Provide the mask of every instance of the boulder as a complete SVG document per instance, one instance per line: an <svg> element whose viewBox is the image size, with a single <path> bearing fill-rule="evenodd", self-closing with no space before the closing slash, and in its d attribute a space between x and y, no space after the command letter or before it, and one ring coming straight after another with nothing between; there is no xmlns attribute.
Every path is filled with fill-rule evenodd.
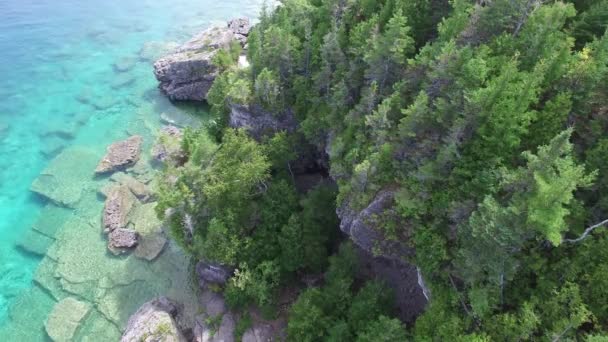
<svg viewBox="0 0 608 342"><path fill-rule="evenodd" d="M166 297L160 297L144 304L129 318L126 329L120 340L122 342L151 342L155 341L172 342L186 342L186 338L182 334L177 325L175 319L178 313L178 307Z"/></svg>
<svg viewBox="0 0 608 342"><path fill-rule="evenodd" d="M200 261L196 266L196 274L198 277L199 284L201 288L206 288L208 284L224 285L229 279L233 273L233 269L219 264L205 261Z"/></svg>
<svg viewBox="0 0 608 342"><path fill-rule="evenodd" d="M244 45L249 31L249 24L247 19L232 20L226 27L212 27L200 33L179 47L175 52L160 59L154 63L154 75L160 83L159 88L172 100L186 100L201 101L205 100L208 92L215 79L219 74L219 69L211 62L219 50L228 48L233 41L239 41Z"/></svg>
<svg viewBox="0 0 608 342"><path fill-rule="evenodd" d="M252 106L232 105L230 108L229 121L229 125L234 128L245 128L252 137L259 140L266 135L282 131L294 132L297 127L297 122L291 111L276 114L268 112L256 105Z"/></svg>
<svg viewBox="0 0 608 342"><path fill-rule="evenodd" d="M109 233L108 246L110 250L116 254L118 254L124 249L132 248L136 246L138 242L139 238L139 234L135 231L130 229L119 228L113 230Z"/></svg>
<svg viewBox="0 0 608 342"><path fill-rule="evenodd" d="M56 304L53 308L45 324L46 331L50 338L55 342L68 341L72 341L81 323L90 311L90 305L87 303L79 301L72 297L67 297Z"/></svg>
<svg viewBox="0 0 608 342"><path fill-rule="evenodd" d="M247 38L251 29L251 25L248 18L237 18L229 21L228 24L228 28L234 33L237 40L244 46L247 42Z"/></svg>
<svg viewBox="0 0 608 342"><path fill-rule="evenodd" d="M104 206L102 220L104 231L108 233L116 229L126 228L127 227L129 214L136 202L136 199L131 192L126 186L118 186L111 189L106 199Z"/></svg>
<svg viewBox="0 0 608 342"><path fill-rule="evenodd" d="M107 152L106 154L99 163L95 171L98 174L106 173L124 169L136 163L139 159L141 151L142 137L137 135L130 137L126 140L113 143L107 148Z"/></svg>

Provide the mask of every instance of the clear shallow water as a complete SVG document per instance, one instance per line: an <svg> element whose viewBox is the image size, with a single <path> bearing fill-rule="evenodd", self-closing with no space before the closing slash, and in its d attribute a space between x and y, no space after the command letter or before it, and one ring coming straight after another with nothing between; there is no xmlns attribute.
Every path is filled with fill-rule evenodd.
<svg viewBox="0 0 608 342"><path fill-rule="evenodd" d="M93 307L80 333L102 330L104 322L92 318L102 316L119 330L113 320L125 316L131 307L115 308L108 295L89 292L114 275L120 279L120 271L135 274L142 268L151 274L164 271L163 266L184 262L177 249L169 248L164 259L148 264L126 258L114 258L106 253L99 225L102 203L95 191L108 180L73 176L86 173L91 167L81 152L95 161L102 156L109 143L135 133L143 135L147 150L160 124L159 113L178 110L157 93L150 57L159 51L164 43L184 41L197 31L236 16L256 17L262 1L158 0L115 0L93 1L67 0L44 1L34 0L0 0L0 340L15 341L44 340L43 323L56 301L68 295L90 302ZM75 177L73 181L84 189L81 197L65 217L51 218L54 207L44 198L29 191L32 182L49 166L56 176ZM146 296L159 294L168 289L177 290L178 284L149 285L147 291L139 288L148 278L148 274L121 283L114 279L106 289L109 294L120 286L131 286L138 295L129 305L134 306ZM61 233L32 247L31 227L50 222ZM82 274L85 267L98 267L98 275ZM115 66L117 62L133 66L121 73ZM49 281L60 287L60 294L49 291ZM204 112L190 108L188 113L204 116ZM68 283L71 276L83 281ZM45 270L48 274L45 281L40 280ZM51 162L60 156L63 162ZM83 259L80 264L70 259ZM113 297L123 299L132 295Z"/></svg>

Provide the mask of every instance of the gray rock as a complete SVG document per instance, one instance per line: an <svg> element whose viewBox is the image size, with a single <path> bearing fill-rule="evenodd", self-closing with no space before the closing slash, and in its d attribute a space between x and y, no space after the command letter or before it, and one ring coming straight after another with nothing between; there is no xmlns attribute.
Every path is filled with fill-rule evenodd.
<svg viewBox="0 0 608 342"><path fill-rule="evenodd" d="M118 186L110 189L104 205L102 220L104 231L109 233L116 229L125 228L128 222L129 213L130 213L136 201L130 190L125 186Z"/></svg>
<svg viewBox="0 0 608 342"><path fill-rule="evenodd" d="M294 132L297 127L297 123L291 111L284 112L277 115L264 111L260 106L252 106L232 105L230 109L229 121L229 125L234 128L245 128L252 137L259 140L265 135L283 131Z"/></svg>
<svg viewBox="0 0 608 342"><path fill-rule="evenodd" d="M126 249L135 247L138 243L139 239L139 233L133 230L129 229L118 228L111 231L109 234L108 246L110 250L117 254L121 253L121 249Z"/></svg>
<svg viewBox="0 0 608 342"><path fill-rule="evenodd" d="M229 312L221 316L221 321L217 322L217 317L213 317L209 315L201 315L196 321L193 331L193 342L235 342L234 333L236 325L232 313Z"/></svg>
<svg viewBox="0 0 608 342"><path fill-rule="evenodd" d="M228 28L234 33L237 40L244 46L246 45L248 36L251 29L251 25L248 18L237 18L229 21L228 24Z"/></svg>
<svg viewBox="0 0 608 342"><path fill-rule="evenodd" d="M396 215L393 208L394 204L394 192L389 190L385 190L378 193L376 196L366 208L358 212L352 209L347 202L336 211L341 220L340 229L345 233L350 236L351 240L365 251L391 259L401 260L405 257L414 255L414 251L398 242L386 239L383 235L375 226L381 222L381 216L392 215Z"/></svg>
<svg viewBox="0 0 608 342"><path fill-rule="evenodd" d="M233 274L233 269L219 264L204 261L200 261L196 266L196 273L198 277L201 288L206 288L207 284L211 284L224 285Z"/></svg>
<svg viewBox="0 0 608 342"><path fill-rule="evenodd" d="M242 342L268 342L277 340L279 339L275 339L275 333L272 325L260 323L262 324L256 324L247 330L243 335Z"/></svg>
<svg viewBox="0 0 608 342"><path fill-rule="evenodd" d="M98 174L106 173L124 169L135 164L139 159L141 151L142 137L135 134L126 140L117 142L112 144L107 148L107 152L106 154L99 163L95 171Z"/></svg>
<svg viewBox="0 0 608 342"><path fill-rule="evenodd" d="M187 341L179 329L175 320L178 313L178 309L175 303L171 302L167 297L160 297L144 304L129 318L126 329L120 340L122 342L183 342Z"/></svg>
<svg viewBox="0 0 608 342"><path fill-rule="evenodd" d="M160 59L154 63L154 75L160 83L159 88L172 100L188 100L201 101L205 100L208 92L219 72L218 68L212 63L212 59L220 49L228 48L233 41L237 40L244 44L249 30L249 24L247 19L232 20L226 27L212 27L200 33L179 47L175 52Z"/></svg>
<svg viewBox="0 0 608 342"><path fill-rule="evenodd" d="M399 309L398 315L403 321L412 322L425 308L427 301L418 281L418 274L415 266L404 261L412 258L415 253L414 249L397 241L387 239L378 228L381 221L388 216L396 216L390 219L397 220L397 214L395 209L394 192L390 190L384 190L379 192L365 209L358 211L349 206L348 201L336 211L341 219L340 228L359 248L360 271L365 277L381 279L395 292L395 300ZM406 229L402 239L410 238L409 234Z"/></svg>

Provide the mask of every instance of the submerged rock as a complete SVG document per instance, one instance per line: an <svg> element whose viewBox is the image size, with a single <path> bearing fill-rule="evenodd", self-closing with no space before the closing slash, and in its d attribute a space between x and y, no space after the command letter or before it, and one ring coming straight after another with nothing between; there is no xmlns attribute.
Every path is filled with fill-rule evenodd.
<svg viewBox="0 0 608 342"><path fill-rule="evenodd" d="M104 206L102 220L104 231L109 233L116 229L126 228L128 222L128 217L130 212L135 205L136 199L127 186L118 186L111 189L106 199Z"/></svg>
<svg viewBox="0 0 608 342"><path fill-rule="evenodd" d="M65 139L58 136L53 135L49 136L43 138L43 145L41 148L41 153L47 157L52 157L56 155L64 149L68 144L68 143Z"/></svg>
<svg viewBox="0 0 608 342"><path fill-rule="evenodd" d="M90 309L90 305L80 301L72 297L69 297L62 300L55 305L46 322L45 327L48 334L51 339L56 342L71 341L78 329L82 321L86 316Z"/></svg>
<svg viewBox="0 0 608 342"><path fill-rule="evenodd" d="M186 340L176 324L175 318L178 313L177 305L165 297L160 297L144 304L129 318L126 329L120 340L122 342L151 342L155 341L172 342L185 342Z"/></svg>
<svg viewBox="0 0 608 342"><path fill-rule="evenodd" d="M21 249L29 253L35 254L41 256L45 255L47 251L50 246L54 241L54 239L40 233L35 230L31 229L26 232L17 243L17 246Z"/></svg>
<svg viewBox="0 0 608 342"><path fill-rule="evenodd" d="M202 101L206 99L209 90L215 79L219 74L219 70L212 61L218 50L228 48L233 41L240 41L244 46L249 30L248 19L237 19L232 21L226 27L212 27L200 33L179 47L175 52L160 59L154 63L154 74L160 83L159 88L172 100L187 100Z"/></svg>
<svg viewBox="0 0 608 342"><path fill-rule="evenodd" d="M110 179L118 184L126 186L140 201L145 202L149 201L153 197L153 193L146 184L143 183L131 176L123 172L119 172L112 175Z"/></svg>
<svg viewBox="0 0 608 342"><path fill-rule="evenodd" d="M52 238L54 238L58 229L64 224L73 213L72 210L57 206L53 204L47 204L41 211L37 219L32 226L32 228L40 233Z"/></svg>
<svg viewBox="0 0 608 342"><path fill-rule="evenodd" d="M85 187L92 181L91 170L95 169L95 163L97 163L98 157L93 151L80 147L71 147L65 149L50 162L46 169L42 171L40 175L32 184L30 189L35 192L62 206L73 207L77 204L81 197Z"/></svg>
<svg viewBox="0 0 608 342"><path fill-rule="evenodd" d="M137 257L151 261L157 258L164 248L167 243L167 239L163 231L162 232L161 222L157 217L155 211L156 203L148 203L139 206L134 209L130 216L130 223L133 227L133 229L139 233L140 239L134 254Z"/></svg>
<svg viewBox="0 0 608 342"><path fill-rule="evenodd" d="M107 153L99 163L95 171L98 174L106 173L124 169L135 164L139 159L141 151L142 137L137 135L134 135L123 141L116 142L110 145L107 149Z"/></svg>
<svg viewBox="0 0 608 342"><path fill-rule="evenodd" d="M137 62L137 59L132 57L123 57L119 59L113 64L114 71L119 72L126 72L130 70L134 67Z"/></svg>
<svg viewBox="0 0 608 342"><path fill-rule="evenodd" d="M122 73L113 77L112 81L110 82L110 86L114 89L118 89L123 87L128 86L135 82L135 76L126 73Z"/></svg>

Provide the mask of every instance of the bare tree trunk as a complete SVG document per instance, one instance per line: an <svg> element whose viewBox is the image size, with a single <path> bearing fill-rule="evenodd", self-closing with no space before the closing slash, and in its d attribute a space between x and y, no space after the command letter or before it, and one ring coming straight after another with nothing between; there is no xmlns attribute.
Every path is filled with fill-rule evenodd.
<svg viewBox="0 0 608 342"><path fill-rule="evenodd" d="M591 232L597 228L605 225L608 224L608 219L605 220L590 227L589 227L584 231L582 235L575 239L564 239L564 242L575 243L579 242L585 239Z"/></svg>

